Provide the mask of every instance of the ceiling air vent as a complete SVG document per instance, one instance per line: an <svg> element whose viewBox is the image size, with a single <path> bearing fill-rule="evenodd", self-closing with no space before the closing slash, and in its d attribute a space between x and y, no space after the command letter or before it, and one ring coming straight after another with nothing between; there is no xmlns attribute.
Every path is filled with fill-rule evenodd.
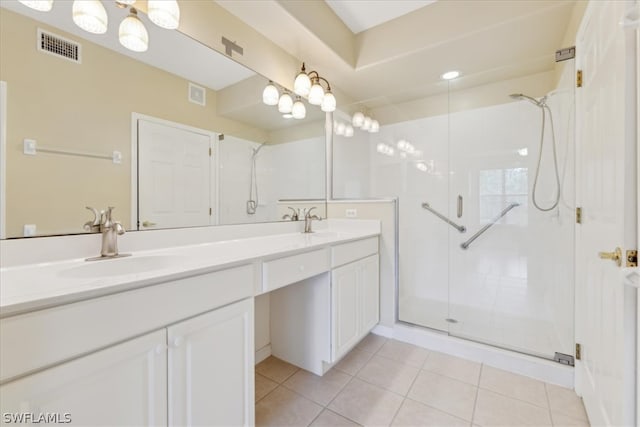
<svg viewBox="0 0 640 427"><path fill-rule="evenodd" d="M76 42L38 28L38 50L62 58L69 60L76 63L81 63L81 45Z"/></svg>

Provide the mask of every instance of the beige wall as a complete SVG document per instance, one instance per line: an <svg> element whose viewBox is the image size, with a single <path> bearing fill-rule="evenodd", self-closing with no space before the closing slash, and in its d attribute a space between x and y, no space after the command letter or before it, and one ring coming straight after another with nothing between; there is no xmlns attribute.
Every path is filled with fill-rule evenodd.
<svg viewBox="0 0 640 427"><path fill-rule="evenodd" d="M91 218L84 206L100 207L115 206L114 216L129 229L131 165L131 113L136 112L204 129L231 134L245 139L261 141L267 137L266 132L216 115L216 93L208 89L206 108L187 101L188 81L154 68L15 13L2 9L0 15L0 80L7 81L7 237L23 236L23 224L36 224L38 235L82 232L82 224ZM36 51L36 32L38 27L82 43L82 63L78 64ZM35 139L39 146L61 148L109 155L114 149L123 153L123 163L118 165L105 160L41 153L35 156L23 155L24 138Z"/></svg>

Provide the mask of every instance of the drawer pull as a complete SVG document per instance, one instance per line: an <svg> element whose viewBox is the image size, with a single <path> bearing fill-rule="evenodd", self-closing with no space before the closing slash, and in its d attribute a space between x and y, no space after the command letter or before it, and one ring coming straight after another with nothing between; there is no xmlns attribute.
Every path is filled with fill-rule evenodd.
<svg viewBox="0 0 640 427"><path fill-rule="evenodd" d="M183 339L182 337L175 337L171 342L170 347L175 348L176 348L182 345Z"/></svg>
<svg viewBox="0 0 640 427"><path fill-rule="evenodd" d="M163 350L164 352L165 346L163 345L157 345L154 350L155 354L158 355L162 354Z"/></svg>

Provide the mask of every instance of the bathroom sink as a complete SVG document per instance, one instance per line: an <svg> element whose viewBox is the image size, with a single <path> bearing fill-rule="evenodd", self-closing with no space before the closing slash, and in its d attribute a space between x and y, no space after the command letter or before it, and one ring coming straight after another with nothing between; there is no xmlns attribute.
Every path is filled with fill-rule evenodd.
<svg viewBox="0 0 640 427"><path fill-rule="evenodd" d="M60 271L58 274L63 277L78 278L96 278L108 276L116 276L143 273L172 267L180 263L184 257L168 255L142 256L134 256L92 261L87 261L81 265L76 266Z"/></svg>

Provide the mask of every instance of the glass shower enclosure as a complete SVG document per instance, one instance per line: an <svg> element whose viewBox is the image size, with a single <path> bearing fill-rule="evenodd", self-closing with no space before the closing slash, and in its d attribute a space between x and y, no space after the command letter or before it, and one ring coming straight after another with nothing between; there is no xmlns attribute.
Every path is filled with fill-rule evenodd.
<svg viewBox="0 0 640 427"><path fill-rule="evenodd" d="M372 139L370 187L372 195L378 197L393 195L399 197L399 259L398 320L440 331L450 335L553 360L559 354L573 355L574 295L574 130L573 64L568 64L554 91L547 93L545 100L553 117L553 133L548 112L542 133L542 107L523 98L513 99L504 93L504 102L468 109L469 100L464 91L455 91L455 82L451 84L447 98L449 113L386 125ZM534 184L537 205L548 211L540 211L532 202Z"/></svg>

